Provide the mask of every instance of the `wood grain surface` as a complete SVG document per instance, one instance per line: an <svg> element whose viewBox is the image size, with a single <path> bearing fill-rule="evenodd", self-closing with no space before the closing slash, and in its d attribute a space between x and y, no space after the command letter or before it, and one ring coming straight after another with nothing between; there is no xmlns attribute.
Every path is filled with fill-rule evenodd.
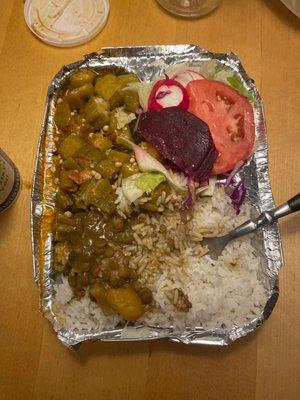
<svg viewBox="0 0 300 400"><path fill-rule="evenodd" d="M30 188L39 131L43 115L45 96L49 82L62 65L80 59L85 54L107 46L180 43L195 43L212 51L233 52L240 57L249 75L253 77L264 100L268 131L271 181L276 202L280 203L300 190L300 125L299 91L300 59L299 20L284 7L279 0L224 0L216 11L202 19L186 20L172 17L163 11L154 0L111 0L111 11L106 27L96 38L84 45L69 49L54 48L44 44L31 34L24 22L22 0L0 0L0 145L19 167L23 180L22 192L15 206L0 217L0 399L11 400L67 400L146 399L271 400L297 400L300 395L300 267L300 215L285 218L280 224L286 264L280 274L280 299L270 319L255 333L226 348L187 346L166 342L122 343L91 343L84 345L76 352L71 352L58 341L47 322L38 311L39 294L32 278L32 269L29 221Z"/></svg>

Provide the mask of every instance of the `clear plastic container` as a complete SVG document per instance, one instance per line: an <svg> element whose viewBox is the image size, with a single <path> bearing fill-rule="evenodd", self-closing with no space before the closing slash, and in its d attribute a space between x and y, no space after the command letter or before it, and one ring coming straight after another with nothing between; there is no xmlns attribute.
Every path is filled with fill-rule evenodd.
<svg viewBox="0 0 300 400"><path fill-rule="evenodd" d="M176 15L188 18L193 18L200 17L211 12L220 4L221 0L156 0L164 9L173 14Z"/></svg>

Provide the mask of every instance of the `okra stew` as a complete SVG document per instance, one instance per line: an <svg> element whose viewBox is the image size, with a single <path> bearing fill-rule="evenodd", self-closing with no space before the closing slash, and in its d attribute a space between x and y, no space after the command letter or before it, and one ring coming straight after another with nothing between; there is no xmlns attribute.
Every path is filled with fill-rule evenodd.
<svg viewBox="0 0 300 400"><path fill-rule="evenodd" d="M56 153L54 157L55 178L58 188L55 200L55 256L53 268L55 273L63 274L68 277L68 281L75 297L80 298L87 295L98 304L105 315L117 313L127 320L134 321L153 305L152 293L148 288L140 285L138 272L130 266L130 259L124 253L124 246L134 242L132 226L138 222L143 213L157 212L156 201L163 191L169 192L170 188L167 182L160 183L141 206L138 213L131 215L129 219L117 212L116 203L117 196L116 189L118 180L127 178L140 172L133 152L126 144L126 140L137 143L156 159L161 157L152 145L142 140L134 131L140 106L137 92L129 88L131 83L139 81L136 75L119 71L82 69L72 74L67 83L58 96L55 115L56 131Z"/></svg>

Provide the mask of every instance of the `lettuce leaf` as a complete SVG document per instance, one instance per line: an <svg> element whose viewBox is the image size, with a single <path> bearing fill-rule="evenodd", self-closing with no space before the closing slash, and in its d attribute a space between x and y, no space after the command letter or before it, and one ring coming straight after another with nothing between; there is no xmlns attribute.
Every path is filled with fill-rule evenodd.
<svg viewBox="0 0 300 400"><path fill-rule="evenodd" d="M245 87L243 84L236 75L232 75L232 76L227 77L227 82L234 88L248 99L255 107L258 105L256 100L252 95Z"/></svg>
<svg viewBox="0 0 300 400"><path fill-rule="evenodd" d="M144 172L136 179L135 186L141 190L143 191L143 193L149 194L161 183L166 180L166 178L162 173L158 172Z"/></svg>
<svg viewBox="0 0 300 400"><path fill-rule="evenodd" d="M162 182L166 180L166 177L162 173L158 172L145 172L141 173L137 173L127 178L122 180L122 187L123 193L127 200L131 203L135 201L139 198L143 196L144 193L149 194Z"/></svg>

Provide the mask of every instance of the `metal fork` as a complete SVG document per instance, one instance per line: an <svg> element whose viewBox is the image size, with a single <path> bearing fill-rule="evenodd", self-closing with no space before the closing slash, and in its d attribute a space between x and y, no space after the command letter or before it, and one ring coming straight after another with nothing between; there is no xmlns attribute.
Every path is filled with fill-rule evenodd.
<svg viewBox="0 0 300 400"><path fill-rule="evenodd" d="M239 226L227 234L223 236L215 237L205 237L201 243L203 245L208 247L209 251L208 253L211 258L215 260L218 259L226 245L232 240L238 238L254 231L261 227L272 224L280 218L292 213L296 212L300 210L300 194L298 194L286 202L274 209L261 213L257 218L249 220Z"/></svg>

